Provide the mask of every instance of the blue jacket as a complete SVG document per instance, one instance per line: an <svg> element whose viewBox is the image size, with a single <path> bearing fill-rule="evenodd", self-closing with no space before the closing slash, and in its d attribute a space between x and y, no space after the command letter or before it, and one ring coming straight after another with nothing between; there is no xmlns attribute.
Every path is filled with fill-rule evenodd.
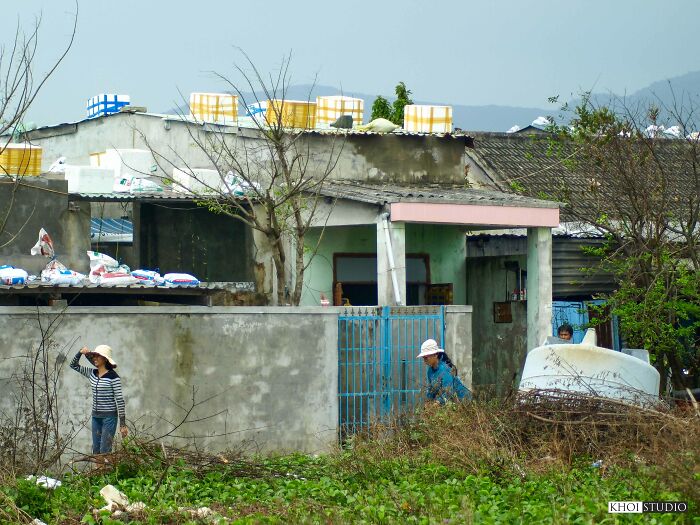
<svg viewBox="0 0 700 525"><path fill-rule="evenodd" d="M444 404L448 400L456 398L461 400L465 398L469 400L473 399L471 393L458 377L452 375L451 369L444 361L440 361L437 368L428 367L427 374L427 398L433 400L437 400L440 404Z"/></svg>

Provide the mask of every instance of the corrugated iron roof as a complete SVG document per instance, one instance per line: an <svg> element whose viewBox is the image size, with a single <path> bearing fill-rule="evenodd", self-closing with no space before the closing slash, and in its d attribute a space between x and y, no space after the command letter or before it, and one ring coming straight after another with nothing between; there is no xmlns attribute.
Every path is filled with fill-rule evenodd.
<svg viewBox="0 0 700 525"><path fill-rule="evenodd" d="M560 205L556 202L495 191L449 186L406 186L385 184L377 185L347 181L325 181L320 190L320 194L326 197L339 198L380 205L402 202L437 203L444 204L464 204L494 206L512 206L546 208L556 208Z"/></svg>
<svg viewBox="0 0 700 525"><path fill-rule="evenodd" d="M251 282L202 282L197 286L182 286L178 285L168 286L157 286L153 284L140 283L125 285L100 285L89 282L77 285L59 285L38 281L31 281L24 284L8 285L0 285L0 290L27 290L44 291L59 290L62 292L67 293L74 289L77 292L88 291L103 291L108 292L115 289L144 290L157 290L166 294L170 289L176 292L181 292L185 290L195 291L218 290L255 291L255 284Z"/></svg>

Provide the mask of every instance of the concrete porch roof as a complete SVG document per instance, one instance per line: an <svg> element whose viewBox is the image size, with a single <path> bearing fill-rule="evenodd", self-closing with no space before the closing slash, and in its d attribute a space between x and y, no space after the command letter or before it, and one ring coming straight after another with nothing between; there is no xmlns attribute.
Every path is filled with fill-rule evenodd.
<svg viewBox="0 0 700 525"><path fill-rule="evenodd" d="M355 208L372 208L378 212L388 211L392 222L444 224L487 227L557 227L559 223L559 211L560 203L496 191L471 189L460 187L433 186L413 187L390 185L372 185L347 182L328 181L323 184L319 194L328 198L349 201L361 205ZM368 225L377 221L368 219L373 215L364 210L363 216ZM348 224L358 224L358 215L348 218ZM332 225L341 225L342 221L337 219L332 221Z"/></svg>

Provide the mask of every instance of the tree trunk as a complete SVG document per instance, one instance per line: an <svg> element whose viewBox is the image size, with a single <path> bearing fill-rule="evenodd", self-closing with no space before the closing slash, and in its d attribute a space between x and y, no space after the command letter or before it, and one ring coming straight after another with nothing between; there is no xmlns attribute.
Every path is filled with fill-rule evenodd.
<svg viewBox="0 0 700 525"><path fill-rule="evenodd" d="M286 255L284 250L284 246L278 236L272 232L267 234L268 240L272 248L272 257L275 269L276 283L276 295L277 299L276 302L278 306L287 304L286 289L286 270L285 265Z"/></svg>
<svg viewBox="0 0 700 525"><path fill-rule="evenodd" d="M297 235L295 250L295 279L294 288L292 296L292 304L297 307L300 303L303 290L304 274L304 235Z"/></svg>

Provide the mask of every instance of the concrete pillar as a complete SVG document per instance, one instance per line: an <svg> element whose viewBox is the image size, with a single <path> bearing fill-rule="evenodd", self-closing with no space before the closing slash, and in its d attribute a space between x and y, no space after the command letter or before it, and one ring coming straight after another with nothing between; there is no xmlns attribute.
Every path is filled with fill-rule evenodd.
<svg viewBox="0 0 700 525"><path fill-rule="evenodd" d="M377 277L378 305L397 305L393 286L386 240L385 221L381 220L377 223ZM388 222L397 283L400 296L400 305L406 305L406 274L405 223L394 223Z"/></svg>
<svg viewBox="0 0 700 525"><path fill-rule="evenodd" d="M551 334L552 298L552 239L551 228L545 227L527 228L527 347L528 351L540 345L547 336Z"/></svg>

